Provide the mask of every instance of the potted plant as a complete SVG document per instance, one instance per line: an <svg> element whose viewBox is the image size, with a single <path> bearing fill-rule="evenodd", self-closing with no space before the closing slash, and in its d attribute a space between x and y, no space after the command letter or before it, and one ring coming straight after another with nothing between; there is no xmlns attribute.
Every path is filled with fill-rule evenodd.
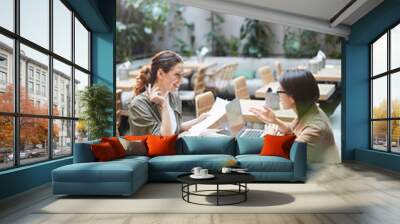
<svg viewBox="0 0 400 224"><path fill-rule="evenodd" d="M82 110L81 119L84 120L84 124L86 125L88 133L88 139L91 140L111 135L108 130L112 127L112 117L113 113L112 109L113 101L112 93L109 88L104 85L100 84L96 84L85 88L80 94L80 101L79 105Z"/></svg>

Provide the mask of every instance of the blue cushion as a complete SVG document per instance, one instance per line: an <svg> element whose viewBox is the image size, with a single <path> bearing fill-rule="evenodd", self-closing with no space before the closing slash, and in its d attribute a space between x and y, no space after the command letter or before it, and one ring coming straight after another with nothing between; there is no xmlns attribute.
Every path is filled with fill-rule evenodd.
<svg viewBox="0 0 400 224"><path fill-rule="evenodd" d="M240 167L249 169L248 170L248 171L253 172L292 172L293 170L293 164L291 160L286 159L282 157L272 156L249 155L239 155L235 157L239 162Z"/></svg>
<svg viewBox="0 0 400 224"><path fill-rule="evenodd" d="M218 155L212 154L210 155L181 155L165 156L161 156L155 157L149 160L149 170L152 172L156 171L171 172L169 171L178 172L190 172L193 167L201 167L206 168L214 172L219 171L225 164L226 166L227 161L231 159L236 159L230 155Z"/></svg>
<svg viewBox="0 0 400 224"><path fill-rule="evenodd" d="M91 145L94 144L99 144L100 142L100 140L94 140L92 141L83 142L79 143L75 143L74 147L73 160L74 163L80 163L91 162L95 162L96 160L91 150Z"/></svg>
<svg viewBox="0 0 400 224"><path fill-rule="evenodd" d="M185 136L180 139L178 143L177 154L195 155L204 154L219 154L234 155L235 151L235 138L228 136L216 137L204 136Z"/></svg>
<svg viewBox="0 0 400 224"><path fill-rule="evenodd" d="M259 154L263 146L264 141L262 137L238 137L236 138L237 142L236 155L251 154Z"/></svg>
<svg viewBox="0 0 400 224"><path fill-rule="evenodd" d="M243 76L247 79L254 79L256 75L256 71L255 70L241 69L237 69L234 74L235 79L237 77Z"/></svg>

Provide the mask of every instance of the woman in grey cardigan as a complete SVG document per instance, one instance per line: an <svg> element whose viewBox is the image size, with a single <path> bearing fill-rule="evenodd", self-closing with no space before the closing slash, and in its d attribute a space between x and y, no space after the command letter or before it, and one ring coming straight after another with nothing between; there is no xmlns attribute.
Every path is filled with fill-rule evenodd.
<svg viewBox="0 0 400 224"><path fill-rule="evenodd" d="M193 120L182 123L182 106L177 91L181 83L183 68L183 60L179 55L172 51L161 51L152 58L151 65L143 68L138 76L136 80L135 96L129 107L129 119L130 131L132 135L144 135L148 134L161 135L169 135L178 134L189 129L195 124L206 118L207 115L205 114Z"/></svg>

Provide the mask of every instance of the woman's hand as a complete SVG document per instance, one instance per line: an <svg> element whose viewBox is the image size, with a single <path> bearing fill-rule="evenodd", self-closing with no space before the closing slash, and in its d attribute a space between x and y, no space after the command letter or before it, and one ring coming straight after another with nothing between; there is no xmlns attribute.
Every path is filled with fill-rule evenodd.
<svg viewBox="0 0 400 224"><path fill-rule="evenodd" d="M181 128L183 131L187 131L188 130L193 126L197 124L205 119L211 115L207 112L200 115L200 116L196 118L182 123Z"/></svg>
<svg viewBox="0 0 400 224"><path fill-rule="evenodd" d="M270 107L265 106L262 108L257 108L251 107L249 111L255 115L261 120L265 123L271 123L275 124L277 121L277 119L274 113Z"/></svg>
<svg viewBox="0 0 400 224"><path fill-rule="evenodd" d="M166 101L166 97L161 95L160 89L158 87L154 87L152 88L150 84L149 84L146 89L147 93L149 97L150 101L162 107L165 106Z"/></svg>
<svg viewBox="0 0 400 224"><path fill-rule="evenodd" d="M210 116L211 115L207 112L206 113L202 113L197 119L197 123L198 122L205 120L206 118Z"/></svg>

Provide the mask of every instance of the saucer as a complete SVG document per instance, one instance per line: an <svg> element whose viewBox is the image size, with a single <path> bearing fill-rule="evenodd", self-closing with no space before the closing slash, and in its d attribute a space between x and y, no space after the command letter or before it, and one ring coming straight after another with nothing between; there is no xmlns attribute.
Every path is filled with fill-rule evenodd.
<svg viewBox="0 0 400 224"><path fill-rule="evenodd" d="M197 179L210 179L215 177L215 176L211 174L203 175L196 175L192 174L191 176L190 174L190 178Z"/></svg>

